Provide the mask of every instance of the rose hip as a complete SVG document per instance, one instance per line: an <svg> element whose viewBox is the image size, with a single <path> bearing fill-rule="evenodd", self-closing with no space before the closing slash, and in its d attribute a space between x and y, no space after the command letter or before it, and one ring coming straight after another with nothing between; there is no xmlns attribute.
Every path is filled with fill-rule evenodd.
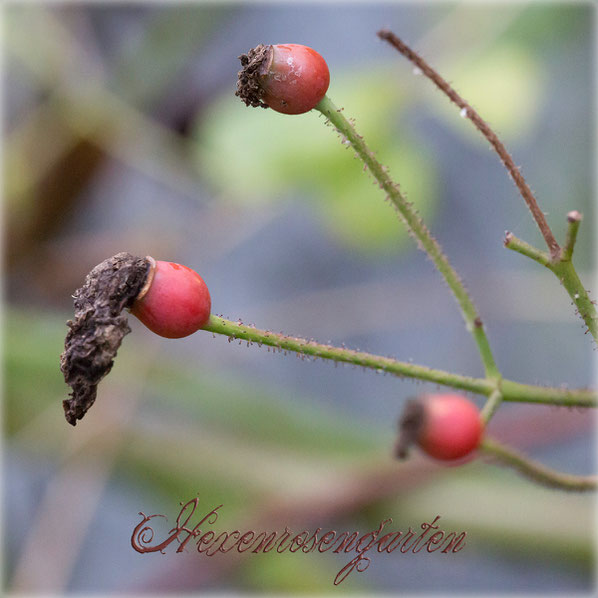
<svg viewBox="0 0 598 598"><path fill-rule="evenodd" d="M327 64L320 54L306 46L295 44L279 44L277 45L260 45L240 57L243 67L239 74L237 93L247 105L269 107L276 111L286 114L299 114L307 112L316 106L325 95L331 80Z"/></svg>
<svg viewBox="0 0 598 598"><path fill-rule="evenodd" d="M408 403L400 421L400 438L397 447L397 455L405 458L409 444L415 443L427 454L437 459L447 461L459 459L471 454L479 445L484 428L479 411L473 402L460 395L454 394L434 394L415 399Z"/></svg>
<svg viewBox="0 0 598 598"><path fill-rule="evenodd" d="M179 338L187 336L202 328L209 320L211 305L210 294L204 281L196 272L186 266L171 262L156 261L148 257L151 263L147 281L131 308L131 312L147 327L155 333L166 338Z"/></svg>

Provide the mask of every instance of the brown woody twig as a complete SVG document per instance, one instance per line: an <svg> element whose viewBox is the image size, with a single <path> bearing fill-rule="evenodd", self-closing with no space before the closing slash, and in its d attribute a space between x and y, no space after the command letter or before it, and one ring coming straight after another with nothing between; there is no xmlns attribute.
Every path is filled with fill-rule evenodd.
<svg viewBox="0 0 598 598"><path fill-rule="evenodd" d="M411 62L447 96L455 104L461 109L463 116L469 119L483 136L487 139L502 161L528 207L542 234L550 251L551 257L557 259L560 254L560 248L533 193L505 147L492 129L480 116L450 85L447 81L420 56L389 30L383 29L377 33L378 37L390 44Z"/></svg>

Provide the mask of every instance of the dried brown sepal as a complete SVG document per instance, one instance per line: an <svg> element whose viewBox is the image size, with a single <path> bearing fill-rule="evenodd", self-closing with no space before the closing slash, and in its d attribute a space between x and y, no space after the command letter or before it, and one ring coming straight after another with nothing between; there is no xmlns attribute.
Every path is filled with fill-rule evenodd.
<svg viewBox="0 0 598 598"><path fill-rule="evenodd" d="M410 447L415 443L419 435L424 422L424 407L422 401L418 399L409 399L399 420L399 436L395 446L395 456L400 459L406 458Z"/></svg>
<svg viewBox="0 0 598 598"><path fill-rule="evenodd" d="M69 399L62 401L67 421L73 425L84 416L95 400L99 382L112 368L116 354L124 336L130 332L126 315L121 314L122 310L131 306L145 282L150 266L150 260L122 252L100 263L89 272L82 287L76 290L74 296L75 318L66 322L69 329L65 341L65 349L60 358L61 370L67 383L72 389Z"/></svg>
<svg viewBox="0 0 598 598"><path fill-rule="evenodd" d="M264 93L260 83L260 78L268 73L272 59L272 46L261 44L239 56L243 68L238 72L237 90L234 94L242 99L247 106L269 108L262 100Z"/></svg>

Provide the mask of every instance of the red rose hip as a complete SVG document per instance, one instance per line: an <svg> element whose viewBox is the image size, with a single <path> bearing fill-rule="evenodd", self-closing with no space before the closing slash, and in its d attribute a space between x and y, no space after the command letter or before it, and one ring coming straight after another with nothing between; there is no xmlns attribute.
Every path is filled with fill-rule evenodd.
<svg viewBox="0 0 598 598"><path fill-rule="evenodd" d="M260 45L240 57L243 67L239 74L236 94L249 106L269 107L284 114L302 114L312 109L324 98L330 82L330 76L327 64L320 54L306 46L295 44L280 44L276 45Z"/></svg>
<svg viewBox="0 0 598 598"><path fill-rule="evenodd" d="M148 256L150 267L147 280L131 308L131 312L147 327L160 336L168 338L179 338L187 336L202 328L210 320L211 300L207 286L199 274L184 265L163 261L155 261Z"/></svg>
<svg viewBox="0 0 598 598"><path fill-rule="evenodd" d="M473 402L458 394L435 394L422 397L408 402L400 422L400 438L397 447L397 456L402 457L406 456L409 444L415 443L427 454L439 460L448 461L460 459L469 455L479 446L484 429L479 410Z"/></svg>

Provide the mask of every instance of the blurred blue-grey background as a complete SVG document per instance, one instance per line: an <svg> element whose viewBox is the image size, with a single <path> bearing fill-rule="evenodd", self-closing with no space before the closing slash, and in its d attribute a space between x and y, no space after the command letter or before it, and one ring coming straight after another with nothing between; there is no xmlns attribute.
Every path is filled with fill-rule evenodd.
<svg viewBox="0 0 598 598"><path fill-rule="evenodd" d="M331 70L330 98L346 111L432 229L477 302L503 375L521 382L578 387L592 385L596 351L562 288L549 272L502 246L505 228L540 247L542 238L498 159L455 108L374 33L387 26L422 53L497 130L536 193L558 238L564 235L567 211L584 212L575 261L583 280L592 283L594 221L594 6L590 3L419 3L275 4L11 4L4 6L4 209L5 213L4 410L4 582L6 591L31 593L334 592L401 593L591 593L594 581L594 498L540 488L510 471L480 461L458 468L440 468L417 454L405 464L391 459L397 417L406 398L437 387L321 362L313 363L199 333L179 341L159 339L135 321L92 410L74 429L65 422L60 401L68 394L58 366L74 291L95 264L120 251L184 263L200 272L210 288L214 313L263 328L327 341L473 376L483 375L479 357L447 287L407 234L372 180L316 113L290 117L246 107L234 96L239 54L260 43L303 43L324 55ZM222 503L218 529L371 530L389 516L398 531L441 516L444 528L468 531L467 547L458 554L375 555L369 568L335 588L331 581L349 559L337 555L203 556L194 552L138 555L129 543L140 512L166 514L171 525L181 503L198 495L207 512ZM594 419L591 411L504 404L489 427L493 435L552 467L581 474L594 472Z"/></svg>

